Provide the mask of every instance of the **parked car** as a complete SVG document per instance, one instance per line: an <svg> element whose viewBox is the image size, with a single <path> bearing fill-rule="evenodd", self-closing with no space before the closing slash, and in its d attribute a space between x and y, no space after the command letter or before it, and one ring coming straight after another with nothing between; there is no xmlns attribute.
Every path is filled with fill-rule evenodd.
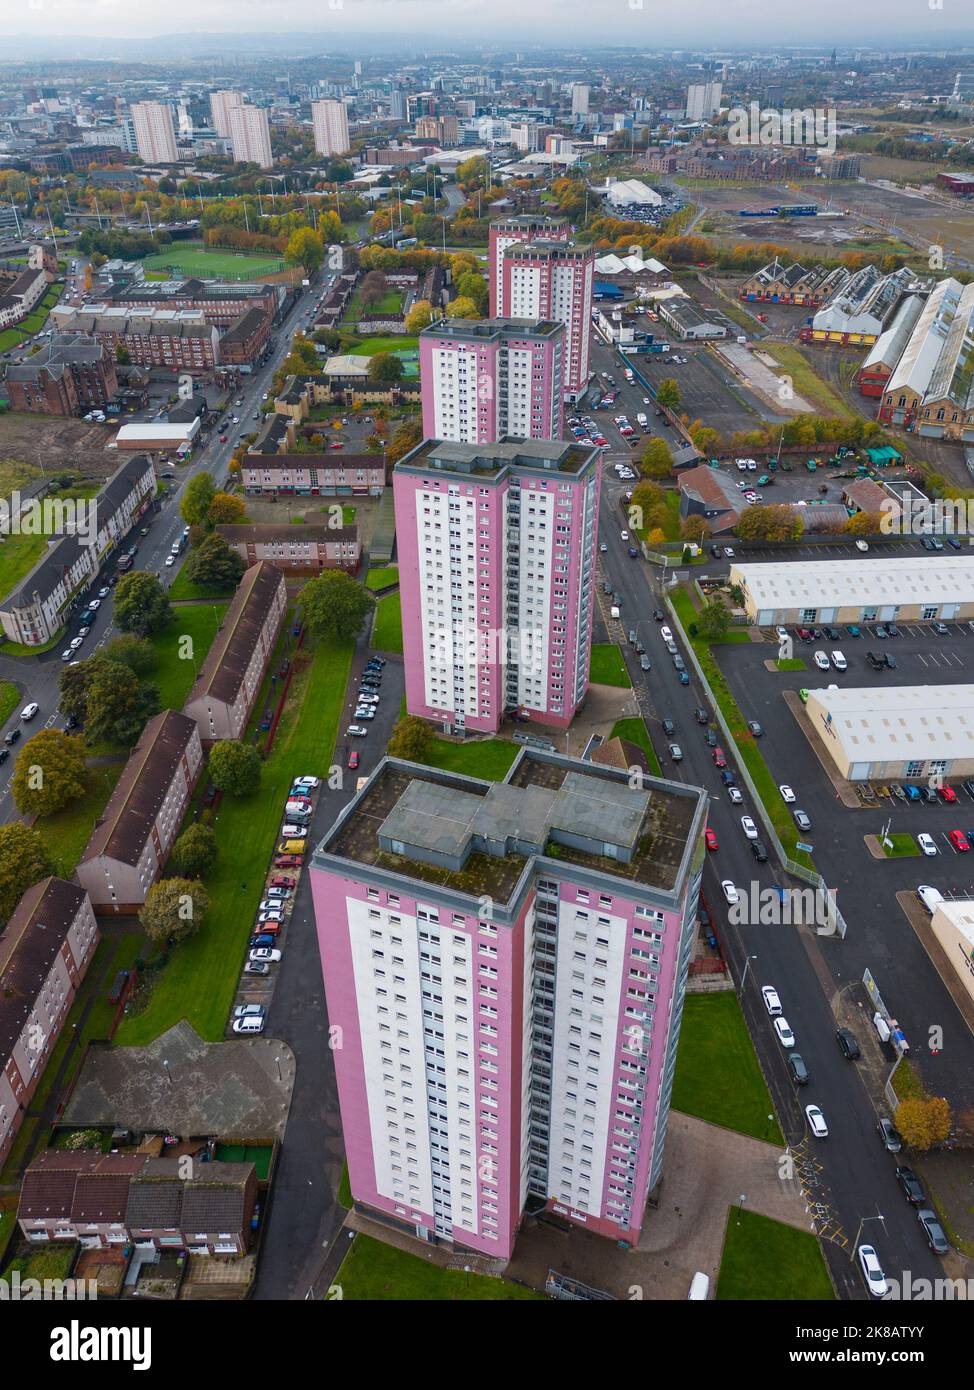
<svg viewBox="0 0 974 1390"><path fill-rule="evenodd" d="M722 880L721 887L727 902L732 905L739 901L739 893L732 880Z"/></svg>
<svg viewBox="0 0 974 1390"><path fill-rule="evenodd" d="M899 1153L902 1147L902 1137L888 1117L880 1117L877 1126L877 1131L886 1150L891 1153Z"/></svg>
<svg viewBox="0 0 974 1390"><path fill-rule="evenodd" d="M775 1033L779 1041L784 1047L791 1048L795 1047L795 1038L790 1026L782 1014L773 1019L773 1025Z"/></svg>
<svg viewBox="0 0 974 1390"><path fill-rule="evenodd" d="M250 962L255 963L266 963L264 964L279 963L282 958L282 950L269 947L258 947L250 950L249 955Z"/></svg>
<svg viewBox="0 0 974 1390"><path fill-rule="evenodd" d="M795 809L793 812L793 817L798 827L802 832L808 832L811 828L811 821L807 814L802 809Z"/></svg>
<svg viewBox="0 0 974 1390"><path fill-rule="evenodd" d="M352 724L346 730L347 735L351 737L363 737L367 736L368 730L363 726Z"/></svg>
<svg viewBox="0 0 974 1390"><path fill-rule="evenodd" d="M763 1000L768 1013L772 1018L782 1014L782 1008L779 996L774 987L767 985L762 987L761 991Z"/></svg>
<svg viewBox="0 0 974 1390"><path fill-rule="evenodd" d="M958 852L968 852L970 848L970 844L964 832L958 829L953 829L948 832L948 837L951 843Z"/></svg>
<svg viewBox="0 0 974 1390"><path fill-rule="evenodd" d="M662 718L661 725L664 734L670 736L675 733L676 728L675 723L671 718Z"/></svg>
<svg viewBox="0 0 974 1390"><path fill-rule="evenodd" d="M763 728L758 721L749 720L747 723L747 727L753 737L757 738L763 736Z"/></svg>
<svg viewBox="0 0 974 1390"><path fill-rule="evenodd" d="M916 835L917 842L923 854L932 857L938 855L938 849L931 835L925 832L921 832Z"/></svg>
<svg viewBox="0 0 974 1390"><path fill-rule="evenodd" d="M805 1107L805 1114L813 1137L821 1139L827 1138L829 1132L825 1118L820 1108L816 1105L811 1104Z"/></svg>
<svg viewBox="0 0 974 1390"><path fill-rule="evenodd" d="M674 762L682 761L683 757L682 750L679 744L675 743L669 743L669 753Z"/></svg>
<svg viewBox="0 0 974 1390"><path fill-rule="evenodd" d="M265 962L249 959L244 968L244 973L249 975L264 976L269 975L270 966Z"/></svg>
<svg viewBox="0 0 974 1390"><path fill-rule="evenodd" d="M232 1030L236 1035L258 1034L262 1033L265 1025L264 1016L247 1016L249 1017L235 1019L232 1025Z"/></svg>
<svg viewBox="0 0 974 1390"><path fill-rule="evenodd" d="M920 1206L925 1205L925 1194L921 1183L914 1170L905 1165L898 1165L895 1170L895 1175L907 1200L911 1205Z"/></svg>
<svg viewBox="0 0 974 1390"><path fill-rule="evenodd" d="M944 1255L949 1252L950 1246L943 1229L934 1210L928 1207L921 1207L917 1212L917 1217L931 1250L938 1255Z"/></svg>
<svg viewBox="0 0 974 1390"><path fill-rule="evenodd" d="M875 1297L883 1297L887 1293L888 1285L877 1255L875 1249L869 1245L861 1245L858 1249L859 1262L869 1293Z"/></svg>
<svg viewBox="0 0 974 1390"><path fill-rule="evenodd" d="M708 850L715 851L718 849L718 840L715 831L709 827L705 829L705 843Z"/></svg>
<svg viewBox="0 0 974 1390"><path fill-rule="evenodd" d="M257 1003L247 1003L245 1004L237 1005L234 1009L233 1017L236 1019L253 1016L258 1017L262 1017L266 1011L264 1005Z"/></svg>
<svg viewBox="0 0 974 1390"><path fill-rule="evenodd" d="M746 815L741 817L741 823L745 836L750 840L757 839L758 833L756 825L752 817Z"/></svg>
<svg viewBox="0 0 974 1390"><path fill-rule="evenodd" d="M810 1078L810 1074L800 1054L793 1052L788 1055L787 1061L788 1069L795 1085L807 1085Z"/></svg>
<svg viewBox="0 0 974 1390"><path fill-rule="evenodd" d="M861 1055L859 1044L853 1033L848 1028L839 1028L835 1035L840 1051L847 1060L858 1060Z"/></svg>
<svg viewBox="0 0 974 1390"><path fill-rule="evenodd" d="M794 803L796 799L795 793L789 784L781 784L779 790L783 800L789 804Z"/></svg>
<svg viewBox="0 0 974 1390"><path fill-rule="evenodd" d="M300 867L302 860L302 856L297 853L280 853L275 856L273 863L275 868L295 868ZM273 883L279 880L272 880Z"/></svg>
<svg viewBox="0 0 974 1390"><path fill-rule="evenodd" d="M768 861L768 849L760 839L755 839L750 841L750 846L752 854L757 862L764 863Z"/></svg>
<svg viewBox="0 0 974 1390"><path fill-rule="evenodd" d="M316 789L320 784L320 779L314 776L305 775L293 779L292 785L295 787L302 787L310 789Z"/></svg>

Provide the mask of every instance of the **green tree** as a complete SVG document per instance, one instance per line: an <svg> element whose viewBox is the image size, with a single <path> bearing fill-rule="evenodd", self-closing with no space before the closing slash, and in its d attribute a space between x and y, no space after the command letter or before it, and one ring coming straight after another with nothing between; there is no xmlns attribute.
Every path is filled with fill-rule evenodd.
<svg viewBox="0 0 974 1390"><path fill-rule="evenodd" d="M187 578L192 582L202 587L224 592L236 587L246 568L244 559L228 544L224 537L211 532L191 553L185 567Z"/></svg>
<svg viewBox="0 0 974 1390"><path fill-rule="evenodd" d="M85 795L85 757L83 739L52 728L39 731L25 743L16 761L12 785L13 799L21 813L37 816L49 815Z"/></svg>
<svg viewBox="0 0 974 1390"><path fill-rule="evenodd" d="M678 382L672 378L665 378L660 382L656 396L657 404L672 411L678 410L682 399Z"/></svg>
<svg viewBox="0 0 974 1390"><path fill-rule="evenodd" d="M200 472L191 479L186 486L180 505L180 511L184 521L191 526L202 526L207 522L209 509L216 494L216 488L212 476L206 472Z"/></svg>
<svg viewBox="0 0 974 1390"><path fill-rule="evenodd" d="M400 719L395 726L389 739L387 750L390 755L421 763L427 760L433 737L432 728L426 721L418 717L407 715Z"/></svg>
<svg viewBox="0 0 974 1390"><path fill-rule="evenodd" d="M310 276L321 266L324 254L322 241L318 234L310 227L300 227L290 234L285 251L285 259L289 264L302 266Z"/></svg>
<svg viewBox="0 0 974 1390"><path fill-rule="evenodd" d="M160 630L168 624L172 617L172 609L166 592L157 576L143 571L138 571L123 575L117 586L113 609L115 623L120 631L143 637Z"/></svg>
<svg viewBox="0 0 974 1390"><path fill-rule="evenodd" d="M403 374L403 368L401 360L394 353L377 353L370 358L368 369L368 379L371 384L376 385L392 384L400 379Z"/></svg>
<svg viewBox="0 0 974 1390"><path fill-rule="evenodd" d="M650 440L640 462L640 470L644 477L652 479L658 479L667 477L671 474L673 465L672 455L669 447L665 440L657 437Z"/></svg>
<svg viewBox="0 0 974 1390"><path fill-rule="evenodd" d="M416 300L405 318L405 325L406 333L410 335L416 335L432 321L432 306L428 300Z"/></svg>
<svg viewBox="0 0 974 1390"><path fill-rule="evenodd" d="M207 513L207 520L211 525L228 524L241 524L247 521L246 507L242 498L235 494L219 491L214 496Z"/></svg>
<svg viewBox="0 0 974 1390"><path fill-rule="evenodd" d="M208 895L199 881L186 878L174 877L161 880L151 887L139 915L139 921L150 940L158 944L177 944L199 931L209 905Z"/></svg>
<svg viewBox="0 0 974 1390"><path fill-rule="evenodd" d="M14 821L0 826L0 919L7 921L25 891L31 886L54 871L45 841L37 830L29 827L23 821Z"/></svg>
<svg viewBox="0 0 974 1390"><path fill-rule="evenodd" d="M707 602L701 607L697 619L698 632L708 641L721 641L726 637L730 624L730 616L723 603L715 599Z"/></svg>
<svg viewBox="0 0 974 1390"><path fill-rule="evenodd" d="M448 307L448 317L455 319L465 319L470 320L479 318L483 316L475 301L468 296L459 296L451 301Z"/></svg>
<svg viewBox="0 0 974 1390"><path fill-rule="evenodd" d="M457 279L457 292L458 298L468 299L476 306L477 316L483 316L487 313L488 301L488 291L487 284L482 275L477 271L468 271ZM452 316L457 317L461 316L453 312Z"/></svg>
<svg viewBox="0 0 974 1390"><path fill-rule="evenodd" d="M297 600L302 621L310 634L317 637L323 636L341 640L354 640L361 632L367 616L376 603L373 597L366 589L342 570L330 570L310 580L299 592Z"/></svg>
<svg viewBox="0 0 974 1390"><path fill-rule="evenodd" d="M219 789L232 796L248 796L256 792L260 784L261 766L259 753L253 745L241 743L235 740L223 740L215 743L210 751L208 767L210 781Z"/></svg>
<svg viewBox="0 0 974 1390"><path fill-rule="evenodd" d="M104 741L130 746L137 741L147 720L159 710L159 693L155 686L142 682L129 667L98 657L94 660L85 703L85 737L90 744Z"/></svg>
<svg viewBox="0 0 974 1390"><path fill-rule="evenodd" d="M106 659L127 666L139 677L144 677L156 668L158 658L157 653L150 642L134 635L124 635L113 638L105 648L102 654Z"/></svg>
<svg viewBox="0 0 974 1390"><path fill-rule="evenodd" d="M172 863L180 874L190 879L199 879L205 877L214 864L217 854L217 842L215 833L211 827L199 821L189 826L177 839L173 845L171 857Z"/></svg>

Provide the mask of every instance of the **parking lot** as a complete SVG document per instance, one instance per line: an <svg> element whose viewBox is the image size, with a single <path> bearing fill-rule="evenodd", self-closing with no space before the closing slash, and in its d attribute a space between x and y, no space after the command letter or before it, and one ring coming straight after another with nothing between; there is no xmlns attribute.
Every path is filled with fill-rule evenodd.
<svg viewBox="0 0 974 1390"><path fill-rule="evenodd" d="M693 419L699 418L725 436L739 430L762 429L768 421L777 421L789 418L786 414L775 415L766 404L748 391L704 344L679 342L660 325L671 339L670 354L639 354L635 359L635 366L655 390L663 379L671 378L677 381L681 394L680 414L687 413ZM677 365L670 360L674 355L688 360Z"/></svg>

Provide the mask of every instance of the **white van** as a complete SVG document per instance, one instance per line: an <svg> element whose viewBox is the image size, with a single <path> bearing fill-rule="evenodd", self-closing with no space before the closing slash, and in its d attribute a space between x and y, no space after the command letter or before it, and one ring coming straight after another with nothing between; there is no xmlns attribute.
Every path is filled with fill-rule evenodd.
<svg viewBox="0 0 974 1390"><path fill-rule="evenodd" d="M687 1297L689 1301L706 1301L709 1297L710 1278L705 1273L697 1271L693 1276Z"/></svg>
<svg viewBox="0 0 974 1390"><path fill-rule="evenodd" d="M918 885L916 892L919 899L928 912L932 915L937 907L943 900L943 894L933 887L929 885Z"/></svg>
<svg viewBox="0 0 974 1390"><path fill-rule="evenodd" d="M620 610L617 605L613 605L610 609L610 616L615 619L620 619Z"/></svg>
<svg viewBox="0 0 974 1390"><path fill-rule="evenodd" d="M844 672L847 668L847 663L846 659L841 651L831 651L831 661L836 670Z"/></svg>

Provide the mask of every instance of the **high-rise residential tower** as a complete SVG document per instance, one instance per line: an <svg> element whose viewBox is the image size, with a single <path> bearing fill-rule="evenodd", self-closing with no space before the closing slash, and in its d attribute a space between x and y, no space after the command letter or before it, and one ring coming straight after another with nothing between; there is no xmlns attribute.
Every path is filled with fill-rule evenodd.
<svg viewBox="0 0 974 1390"><path fill-rule="evenodd" d="M562 240L537 239L507 245L502 253L498 294L498 313L515 317L536 317L563 323L566 329L562 384L564 399L572 401L585 391L588 384L595 255L592 245L578 245Z"/></svg>
<svg viewBox="0 0 974 1390"><path fill-rule="evenodd" d="M719 113L722 94L722 83L710 81L710 82L688 85L686 107L686 119L696 121L707 121Z"/></svg>
<svg viewBox="0 0 974 1390"><path fill-rule="evenodd" d="M311 881L330 1028L341 1043L333 1050L352 1195L390 1225L426 1241L509 1259L523 1215L548 1209L587 1230L634 1247L638 1241L648 1198L660 1178L686 982L695 933L708 797L699 788L525 748L500 784L385 758L319 845L311 862Z"/></svg>
<svg viewBox="0 0 974 1390"><path fill-rule="evenodd" d="M478 320L442 319L421 331L419 345L424 437L480 445L491 444L509 435L538 440L557 439L561 433L561 386L564 374L565 332L562 323L533 317Z"/></svg>
<svg viewBox="0 0 974 1390"><path fill-rule="evenodd" d="M131 111L134 125L137 153L146 164L176 163L178 159L172 109L168 104L159 102L142 102L133 105Z"/></svg>
<svg viewBox="0 0 974 1390"><path fill-rule="evenodd" d="M230 117L231 110L244 105L246 98L242 92L234 90L222 90L210 92L210 101L211 121L217 136L226 139L231 138Z"/></svg>
<svg viewBox="0 0 974 1390"><path fill-rule="evenodd" d="M316 151L320 154L328 156L343 155L349 152L350 144L348 128L347 109L343 102L335 100L321 100L312 102L312 116Z"/></svg>
<svg viewBox="0 0 974 1390"><path fill-rule="evenodd" d="M567 218L525 214L489 224L488 280L489 294L489 313L493 316L499 314L499 289L502 275L503 253L508 246L517 243L526 243L535 239L568 241L571 230Z"/></svg>
<svg viewBox="0 0 974 1390"><path fill-rule="evenodd" d="M486 448L427 440L397 463L393 477L400 583L407 707L411 714L432 720L455 732L496 732L509 711L558 729L568 727L587 692L593 617L601 456L599 450L564 441L544 442L509 440Z"/></svg>
<svg viewBox="0 0 974 1390"><path fill-rule="evenodd" d="M265 169L273 166L268 116L266 110L252 105L242 105L229 108L229 127L234 161L253 163Z"/></svg>

